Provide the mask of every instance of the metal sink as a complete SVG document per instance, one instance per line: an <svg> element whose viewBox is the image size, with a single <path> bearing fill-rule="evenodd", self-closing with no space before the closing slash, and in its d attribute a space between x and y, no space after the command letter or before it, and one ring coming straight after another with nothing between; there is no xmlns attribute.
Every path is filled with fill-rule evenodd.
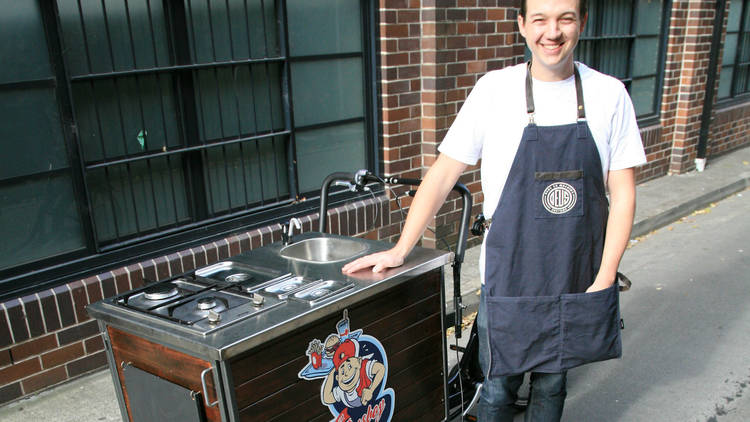
<svg viewBox="0 0 750 422"><path fill-rule="evenodd" d="M316 263L325 263L346 260L364 252L368 250L369 246L363 242L351 239L327 237L317 237L303 240L293 244L283 247L279 252L282 257L290 259Z"/></svg>

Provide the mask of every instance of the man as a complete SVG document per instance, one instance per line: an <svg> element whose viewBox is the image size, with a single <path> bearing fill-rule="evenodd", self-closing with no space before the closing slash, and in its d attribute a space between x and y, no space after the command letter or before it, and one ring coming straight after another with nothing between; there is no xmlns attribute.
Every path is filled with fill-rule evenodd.
<svg viewBox="0 0 750 422"><path fill-rule="evenodd" d="M621 82L573 61L573 53L586 22L586 0L524 0L518 18L518 28L533 56L530 64L519 65L488 73L478 81L438 150L442 152L425 177L413 201L400 240L391 250L363 257L343 267L345 274L369 267L375 272L402 264L466 166L482 160L481 175L484 198L484 214L493 216L479 256L483 286L477 320L480 340L480 363L486 376L479 407L479 421L512 421L514 403L525 372L531 372L531 399L525 417L527 421L555 421L562 417L567 369L590 362L617 357L621 354L616 272L630 235L635 207L634 167L646 161L630 98ZM605 185L609 189L610 203L605 196Z"/></svg>

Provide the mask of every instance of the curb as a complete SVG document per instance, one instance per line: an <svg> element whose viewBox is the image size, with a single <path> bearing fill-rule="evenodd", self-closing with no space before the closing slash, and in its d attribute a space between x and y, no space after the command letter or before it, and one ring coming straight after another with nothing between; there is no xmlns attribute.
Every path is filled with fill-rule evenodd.
<svg viewBox="0 0 750 422"><path fill-rule="evenodd" d="M667 210L654 216L648 217L634 224L631 233L631 239L645 235L651 232L674 222L681 218L690 214L695 211L709 206L712 203L724 199L729 196L750 187L750 175L746 176L743 173L743 178L735 182L705 194Z"/></svg>

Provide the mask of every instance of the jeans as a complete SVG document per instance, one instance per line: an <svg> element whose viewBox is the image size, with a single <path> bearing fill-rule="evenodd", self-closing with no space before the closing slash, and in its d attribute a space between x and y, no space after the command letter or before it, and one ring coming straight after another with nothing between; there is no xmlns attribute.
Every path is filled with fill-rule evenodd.
<svg viewBox="0 0 750 422"><path fill-rule="evenodd" d="M542 373L532 372L530 378L530 393L529 404L524 416L524 422L548 422L557 421L561 419L566 393L566 372L558 373ZM512 406L518 396L518 391L523 381L524 374L507 376L487 377L483 385L478 406L478 422L512 422L516 412ZM480 366L486 376L489 370L489 352L485 295L483 290L481 295L479 310L477 318L479 343L479 356Z"/></svg>

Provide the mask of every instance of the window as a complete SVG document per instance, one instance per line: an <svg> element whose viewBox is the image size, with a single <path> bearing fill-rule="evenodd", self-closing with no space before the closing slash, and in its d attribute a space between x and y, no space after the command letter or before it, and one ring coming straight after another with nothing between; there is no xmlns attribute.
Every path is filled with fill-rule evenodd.
<svg viewBox="0 0 750 422"><path fill-rule="evenodd" d="M61 0L46 2L1 0L0 33L6 41L0 49L4 63L0 70L0 122L5 140L2 147L5 164L0 172L0 193L4 200L0 231L4 238L0 263L0 293L17 285L8 286L9 279L32 268L120 251L120 259L126 259L127 249L162 239L157 250L171 247L165 236L232 220L251 224L300 210L299 199L319 189L322 179L332 171L349 171L374 166L375 123L372 114L374 12L369 2L345 0L181 0Z"/></svg>
<svg viewBox="0 0 750 422"><path fill-rule="evenodd" d="M746 0L734 0L729 3L726 36L724 46L718 93L717 98L723 101L750 92L750 2Z"/></svg>
<svg viewBox="0 0 750 422"><path fill-rule="evenodd" d="M639 120L657 115L660 103L662 79L665 33L666 14L670 9L670 2L649 0L616 0L602 1L588 1L588 21L580 39L576 54L576 59L602 72L616 77L624 83L630 94Z"/></svg>

